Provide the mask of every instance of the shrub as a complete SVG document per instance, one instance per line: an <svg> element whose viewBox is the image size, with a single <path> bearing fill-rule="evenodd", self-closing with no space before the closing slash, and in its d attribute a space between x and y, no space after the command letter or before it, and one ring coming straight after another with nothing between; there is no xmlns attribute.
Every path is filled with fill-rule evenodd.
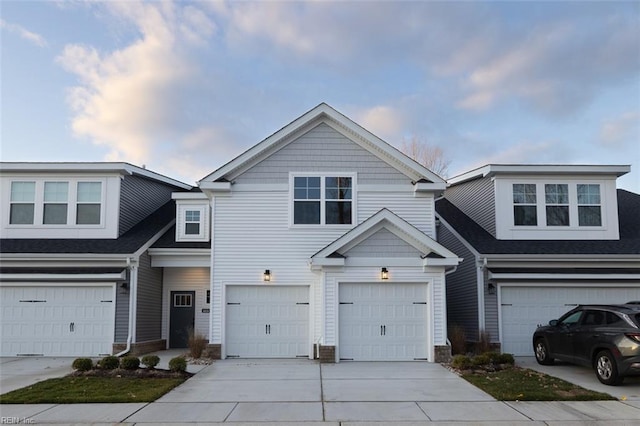
<svg viewBox="0 0 640 426"><path fill-rule="evenodd" d="M475 353L480 354L486 353L491 351L490 333L485 331L481 330L479 334L479 338L475 346Z"/></svg>
<svg viewBox="0 0 640 426"><path fill-rule="evenodd" d="M480 355L478 355L472 358L471 362L473 366L485 366L491 364L491 359L488 355L484 354Z"/></svg>
<svg viewBox="0 0 640 426"><path fill-rule="evenodd" d="M93 362L91 359L87 358L78 358L73 361L72 366L73 369L79 371L88 371L92 369L93 367Z"/></svg>
<svg viewBox="0 0 640 426"><path fill-rule="evenodd" d="M120 367L127 370L135 370L139 368L140 364L140 360L138 357L132 356L126 356L120 359Z"/></svg>
<svg viewBox="0 0 640 426"><path fill-rule="evenodd" d="M157 355L146 355L142 357L141 362L150 369L154 369L159 363L160 359Z"/></svg>
<svg viewBox="0 0 640 426"><path fill-rule="evenodd" d="M115 356L106 356L98 362L98 364L99 368L107 370L112 370L118 368L119 364L119 358Z"/></svg>
<svg viewBox="0 0 640 426"><path fill-rule="evenodd" d="M451 365L454 368L463 370L466 369L470 368L472 365L471 359L468 356L459 354L453 357Z"/></svg>
<svg viewBox="0 0 640 426"><path fill-rule="evenodd" d="M201 358L202 354L207 346L207 338L203 334L196 332L190 328L188 338L188 346L190 350L190 356L196 359Z"/></svg>
<svg viewBox="0 0 640 426"><path fill-rule="evenodd" d="M451 344L452 355L458 354L462 354L466 353L466 337L464 329L458 325L453 325L449 332L449 340Z"/></svg>
<svg viewBox="0 0 640 426"><path fill-rule="evenodd" d="M515 361L513 355L509 353L501 353L503 354L498 354L494 362L498 364L507 364L514 365Z"/></svg>
<svg viewBox="0 0 640 426"><path fill-rule="evenodd" d="M175 357L170 360L169 363L169 369L174 372L182 372L186 371L186 367L187 365L186 360L184 357L178 356L180 357Z"/></svg>

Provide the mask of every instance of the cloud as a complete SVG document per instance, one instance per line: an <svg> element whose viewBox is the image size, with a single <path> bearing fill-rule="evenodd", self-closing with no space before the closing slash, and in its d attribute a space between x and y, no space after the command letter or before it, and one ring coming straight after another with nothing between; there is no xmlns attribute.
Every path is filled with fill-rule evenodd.
<svg viewBox="0 0 640 426"><path fill-rule="evenodd" d="M16 34L20 37L39 47L47 47L47 42L44 37L39 34L32 32L17 24L10 23L5 21L4 19L0 19L0 28L1 28L11 33Z"/></svg>
<svg viewBox="0 0 640 426"><path fill-rule="evenodd" d="M640 150L637 145L640 140L640 111L629 111L602 123L600 131L600 143L605 146L614 147L621 147L627 145L631 146L635 145L636 149Z"/></svg>
<svg viewBox="0 0 640 426"><path fill-rule="evenodd" d="M380 105L365 109L356 110L353 119L360 125L383 139L392 138L402 133L405 125L405 119L401 112L389 106L384 106Z"/></svg>
<svg viewBox="0 0 640 426"><path fill-rule="evenodd" d="M124 160L147 165L161 161L160 155L174 155L172 139L178 139L189 118L182 94L190 84L197 84L197 66L191 62L187 53L192 46L201 44L215 31L215 26L198 10L192 6L180 8L169 3L147 4L132 2L110 2L105 4L108 12L118 19L133 24L141 36L126 47L108 52L100 52L93 47L78 45L67 45L57 60L61 66L78 77L79 84L69 90L68 100L73 110L72 128L76 136L85 137L109 149L108 160Z"/></svg>

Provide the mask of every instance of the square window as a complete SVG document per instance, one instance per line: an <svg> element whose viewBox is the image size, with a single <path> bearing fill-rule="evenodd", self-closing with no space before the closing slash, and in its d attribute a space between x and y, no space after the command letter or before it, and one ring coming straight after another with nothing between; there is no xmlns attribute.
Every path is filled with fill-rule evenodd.
<svg viewBox="0 0 640 426"><path fill-rule="evenodd" d="M569 206L546 206L547 226L569 226Z"/></svg>
<svg viewBox="0 0 640 426"><path fill-rule="evenodd" d="M43 224L67 224L67 204L45 204L43 214Z"/></svg>
<svg viewBox="0 0 640 426"><path fill-rule="evenodd" d="M100 204L77 204L77 214L76 223L80 225L95 225L100 224Z"/></svg>
<svg viewBox="0 0 640 426"><path fill-rule="evenodd" d="M294 224L320 224L320 201L295 201L294 206Z"/></svg>
<svg viewBox="0 0 640 426"><path fill-rule="evenodd" d="M514 205L514 224L517 226L537 226L537 206L519 205Z"/></svg>
<svg viewBox="0 0 640 426"><path fill-rule="evenodd" d="M198 223L186 223L185 226L185 234L188 235L199 235L200 233L200 224Z"/></svg>
<svg viewBox="0 0 640 426"><path fill-rule="evenodd" d="M34 204L11 203L10 212L10 224L34 224Z"/></svg>

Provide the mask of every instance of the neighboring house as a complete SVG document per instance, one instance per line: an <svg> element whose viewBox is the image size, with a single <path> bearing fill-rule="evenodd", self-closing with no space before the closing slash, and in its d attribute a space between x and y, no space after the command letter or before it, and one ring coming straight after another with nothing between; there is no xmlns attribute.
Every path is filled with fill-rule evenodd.
<svg viewBox="0 0 640 426"><path fill-rule="evenodd" d="M190 186L142 168L123 163L1 163L0 168L1 201L0 222L0 284L1 326L0 355L95 356L130 350L138 353L167 347L161 329L162 303L162 270L152 268L147 249L175 223L175 208L171 193L189 190Z"/></svg>
<svg viewBox="0 0 640 426"><path fill-rule="evenodd" d="M545 324L578 304L597 303L622 303L640 298L640 195L616 189L616 178L629 172L630 166L526 165L488 165L450 179L444 197L435 203L439 222L438 241L464 259L458 269L447 277L448 326L458 325L464 328L468 340L476 341L482 331L489 333L492 342L500 345L502 351L516 355L533 355L531 338L537 324Z"/></svg>
<svg viewBox="0 0 640 426"><path fill-rule="evenodd" d="M200 181L198 186L208 201L198 194L180 195L176 234L181 242L186 240L197 208L202 219L211 208L212 228L210 270L203 262L189 267L189 256L181 256L181 251L202 250L185 241L184 249L171 242L159 243L151 249L153 264L164 267L165 292L191 291L195 300L175 293L168 308L171 317L192 299L197 327L210 334L210 351L215 358L318 357L327 361L352 360L442 360L448 358L445 285L445 275L456 267L461 259L436 241L434 200L445 188L445 181L324 103L319 105ZM206 306L201 303L205 279L210 278L210 298ZM201 324L208 319L208 330Z"/></svg>

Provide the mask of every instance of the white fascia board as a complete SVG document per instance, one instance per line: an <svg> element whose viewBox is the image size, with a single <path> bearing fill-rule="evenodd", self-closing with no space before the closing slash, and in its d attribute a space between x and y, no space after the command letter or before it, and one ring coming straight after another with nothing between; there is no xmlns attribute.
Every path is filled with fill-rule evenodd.
<svg viewBox="0 0 640 426"><path fill-rule="evenodd" d="M630 172L630 165L587 165L565 164L489 164L459 175L453 177L448 180L449 185L453 185L479 178L488 176L505 175L566 175L570 176L593 175L606 175L619 177Z"/></svg>
<svg viewBox="0 0 640 426"><path fill-rule="evenodd" d="M117 173L123 175L130 175L135 174L185 189L190 189L193 187L185 183L146 169L122 162L36 162L2 162L0 165L0 173L90 173L94 174L103 173Z"/></svg>
<svg viewBox="0 0 640 426"><path fill-rule="evenodd" d="M315 266L344 266L345 264L345 258L333 258L322 257L318 258L315 258L311 259L309 263L312 268Z"/></svg>
<svg viewBox="0 0 640 426"><path fill-rule="evenodd" d="M208 198L205 193L201 192L174 192L176 193L172 193L172 199L175 200L207 200Z"/></svg>
<svg viewBox="0 0 640 426"><path fill-rule="evenodd" d="M557 280L561 279L564 280L640 280L640 274L617 274L613 273L609 274L573 274L551 273L542 273L538 274L534 273L493 273L489 272L488 278L498 280Z"/></svg>
<svg viewBox="0 0 640 426"><path fill-rule="evenodd" d="M417 192L425 192L444 191L446 188L446 183L434 183L420 182L416 182L414 186L414 191Z"/></svg>
<svg viewBox="0 0 640 426"><path fill-rule="evenodd" d="M69 281L121 281L126 279L126 273L124 270L120 273L102 273L70 274L54 274L50 273L20 274L15 273L7 274L0 274L0 282L31 281L62 281L60 280Z"/></svg>
<svg viewBox="0 0 640 426"><path fill-rule="evenodd" d="M199 186L201 190L210 192L214 193L219 192L231 192L231 182L200 181Z"/></svg>
<svg viewBox="0 0 640 426"><path fill-rule="evenodd" d="M425 267L444 266L456 266L464 260L461 258L456 257L452 258L423 258L423 264Z"/></svg>
<svg viewBox="0 0 640 426"><path fill-rule="evenodd" d="M149 251L150 256L188 256L211 256L211 249L180 248L150 248Z"/></svg>
<svg viewBox="0 0 640 426"><path fill-rule="evenodd" d="M150 249L149 253L151 257L151 263L152 267L211 267L211 249L187 249L163 248L161 249Z"/></svg>

